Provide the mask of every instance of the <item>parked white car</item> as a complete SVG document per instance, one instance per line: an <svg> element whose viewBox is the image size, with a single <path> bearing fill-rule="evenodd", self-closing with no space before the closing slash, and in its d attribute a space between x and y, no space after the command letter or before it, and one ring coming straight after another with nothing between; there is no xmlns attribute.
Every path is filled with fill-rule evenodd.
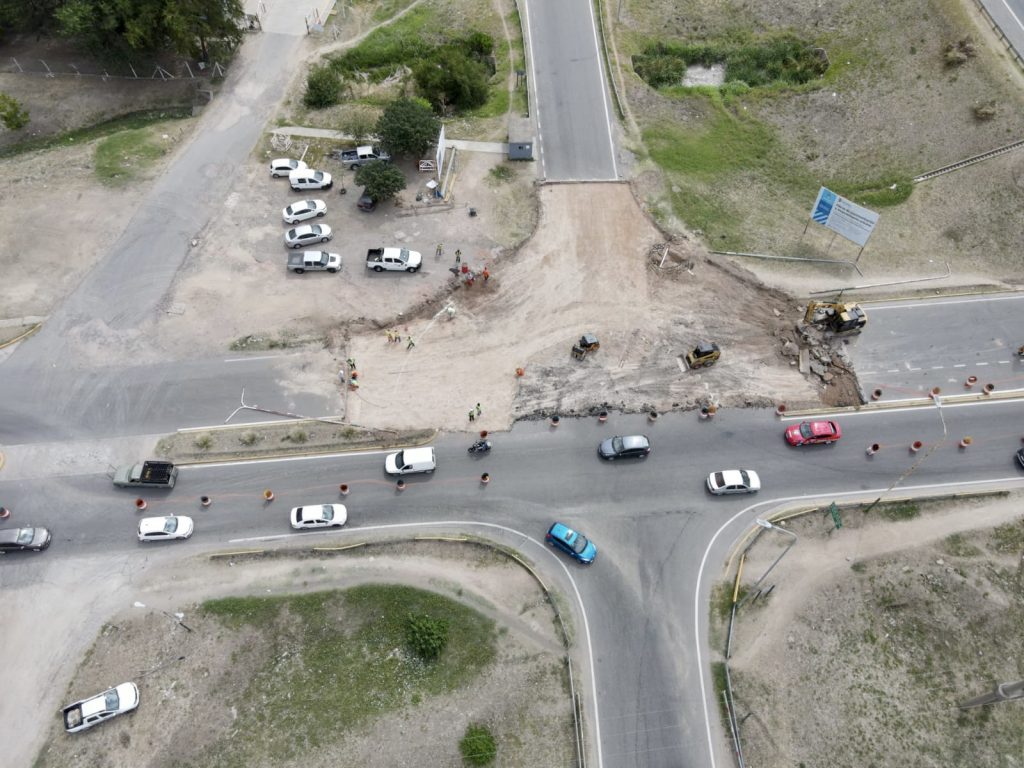
<svg viewBox="0 0 1024 768"><path fill-rule="evenodd" d="M138 530L138 539L143 542L172 540L189 538L195 529L193 519L187 516L171 516L143 518L139 523Z"/></svg>
<svg viewBox="0 0 1024 768"><path fill-rule="evenodd" d="M316 199L296 202L284 208L282 213L284 221L289 224L296 224L302 221L318 217L323 217L327 211L326 203L323 200Z"/></svg>
<svg viewBox="0 0 1024 768"><path fill-rule="evenodd" d="M295 170L288 174L290 186L294 190L320 190L332 188L333 183L331 173L305 168Z"/></svg>
<svg viewBox="0 0 1024 768"><path fill-rule="evenodd" d="M271 161L270 166L270 173L273 178L285 177L289 176L292 171L301 170L308 168L307 164L304 161L285 158L279 158Z"/></svg>
<svg viewBox="0 0 1024 768"><path fill-rule="evenodd" d="M761 486L758 474L751 470L724 470L711 473L707 479L707 488L713 494L718 495L757 492Z"/></svg>
<svg viewBox="0 0 1024 768"><path fill-rule="evenodd" d="M291 509L290 521L292 528L299 530L343 526L347 520L347 511L345 506L340 504L327 504L323 505L310 505Z"/></svg>
<svg viewBox="0 0 1024 768"><path fill-rule="evenodd" d="M66 732L72 733L81 731L136 709L139 703L139 692L135 683L127 682L96 695L71 704L62 709L62 715Z"/></svg>
<svg viewBox="0 0 1024 768"><path fill-rule="evenodd" d="M310 244L319 243L323 243L328 241L334 236L329 225L303 225L289 230L285 233L284 240L285 246L293 249L297 249Z"/></svg>

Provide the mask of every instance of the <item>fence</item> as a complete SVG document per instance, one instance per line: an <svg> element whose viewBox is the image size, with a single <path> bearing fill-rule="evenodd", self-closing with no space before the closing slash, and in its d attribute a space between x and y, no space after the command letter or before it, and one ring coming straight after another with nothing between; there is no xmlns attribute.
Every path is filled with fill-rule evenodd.
<svg viewBox="0 0 1024 768"><path fill-rule="evenodd" d="M102 80L115 79L158 80L164 81L182 79L194 79L225 76L227 69L215 61L212 65L201 62L191 62L184 60L137 66L131 63L124 64L121 69L92 62L80 66L69 62L56 63L52 66L44 59L19 59L11 57L10 62L0 67L0 73L32 75L50 78L61 77L94 77Z"/></svg>

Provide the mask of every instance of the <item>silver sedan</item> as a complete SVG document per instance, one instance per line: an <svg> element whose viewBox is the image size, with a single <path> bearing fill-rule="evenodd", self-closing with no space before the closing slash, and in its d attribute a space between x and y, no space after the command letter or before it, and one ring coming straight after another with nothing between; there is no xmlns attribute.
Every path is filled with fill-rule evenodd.
<svg viewBox="0 0 1024 768"><path fill-rule="evenodd" d="M328 242L332 237L332 229L327 225L321 225L305 225L293 228L287 231L284 236L284 240L285 246L293 249L297 249L310 244Z"/></svg>
<svg viewBox="0 0 1024 768"><path fill-rule="evenodd" d="M710 474L706 482L708 490L715 495L750 493L757 492L761 486L758 474L751 470L722 470Z"/></svg>

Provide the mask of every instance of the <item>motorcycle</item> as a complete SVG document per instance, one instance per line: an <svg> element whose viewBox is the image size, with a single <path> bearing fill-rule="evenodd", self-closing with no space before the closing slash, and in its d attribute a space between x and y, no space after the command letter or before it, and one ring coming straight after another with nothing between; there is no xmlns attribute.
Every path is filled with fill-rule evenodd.
<svg viewBox="0 0 1024 768"><path fill-rule="evenodd" d="M486 453L492 448L490 441L482 439L471 445L468 449L468 453Z"/></svg>

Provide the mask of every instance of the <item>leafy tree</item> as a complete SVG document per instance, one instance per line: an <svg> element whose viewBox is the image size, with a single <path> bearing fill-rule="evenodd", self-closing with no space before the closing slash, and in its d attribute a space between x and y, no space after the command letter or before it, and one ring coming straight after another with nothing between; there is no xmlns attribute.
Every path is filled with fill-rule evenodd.
<svg viewBox="0 0 1024 768"><path fill-rule="evenodd" d="M403 174L399 169L387 163L376 161L361 166L357 171L355 177L356 184L364 186L368 195L378 202L394 197L397 193L406 188L406 182Z"/></svg>
<svg viewBox="0 0 1024 768"><path fill-rule="evenodd" d="M15 131L25 127L29 122L29 114L16 99L4 93L0 93L0 121L8 130Z"/></svg>
<svg viewBox="0 0 1024 768"><path fill-rule="evenodd" d="M467 728L466 732L459 744L459 748L465 762L473 766L485 766L494 762L497 752L494 737L486 726L471 723Z"/></svg>
<svg viewBox="0 0 1024 768"><path fill-rule="evenodd" d="M213 40L220 41L232 49L241 43L243 35L241 25L245 15L241 0L163 0L162 18L171 47L180 54L187 54L206 60L210 59L209 42Z"/></svg>
<svg viewBox="0 0 1024 768"><path fill-rule="evenodd" d="M414 67L413 74L419 93L430 102L436 110L443 113L450 107L460 110L471 109L482 105L487 101L489 72L486 66L456 46L444 46Z"/></svg>
<svg viewBox="0 0 1024 768"><path fill-rule="evenodd" d="M320 109L332 106L338 103L340 94L340 80L337 74L330 68L323 66L316 66L310 72L307 78L307 84L303 99L305 106L314 109Z"/></svg>
<svg viewBox="0 0 1024 768"><path fill-rule="evenodd" d="M377 133L381 140L382 145L395 154L408 154L416 156L422 155L437 138L440 128L440 121L423 102L407 99L398 99L387 106L377 123Z"/></svg>
<svg viewBox="0 0 1024 768"><path fill-rule="evenodd" d="M425 661L434 661L441 653L447 644L448 638L448 624L447 620L426 615L415 616L411 614L407 617L406 628L406 636L407 642L415 654ZM360 173L374 165L384 165L380 163L373 163L360 169ZM357 174L357 183L359 183L359 174Z"/></svg>
<svg viewBox="0 0 1024 768"><path fill-rule="evenodd" d="M35 32L48 27L51 23L55 9L61 4L61 0L0 0L0 31L7 31L12 30L28 32Z"/></svg>
<svg viewBox="0 0 1024 768"><path fill-rule="evenodd" d="M60 34L75 40L96 53L108 56L125 56L133 52L151 53L169 48L180 54L208 58L210 41L224 41L230 46L238 45L242 38L240 23L244 16L240 0L66 0L53 14Z"/></svg>

